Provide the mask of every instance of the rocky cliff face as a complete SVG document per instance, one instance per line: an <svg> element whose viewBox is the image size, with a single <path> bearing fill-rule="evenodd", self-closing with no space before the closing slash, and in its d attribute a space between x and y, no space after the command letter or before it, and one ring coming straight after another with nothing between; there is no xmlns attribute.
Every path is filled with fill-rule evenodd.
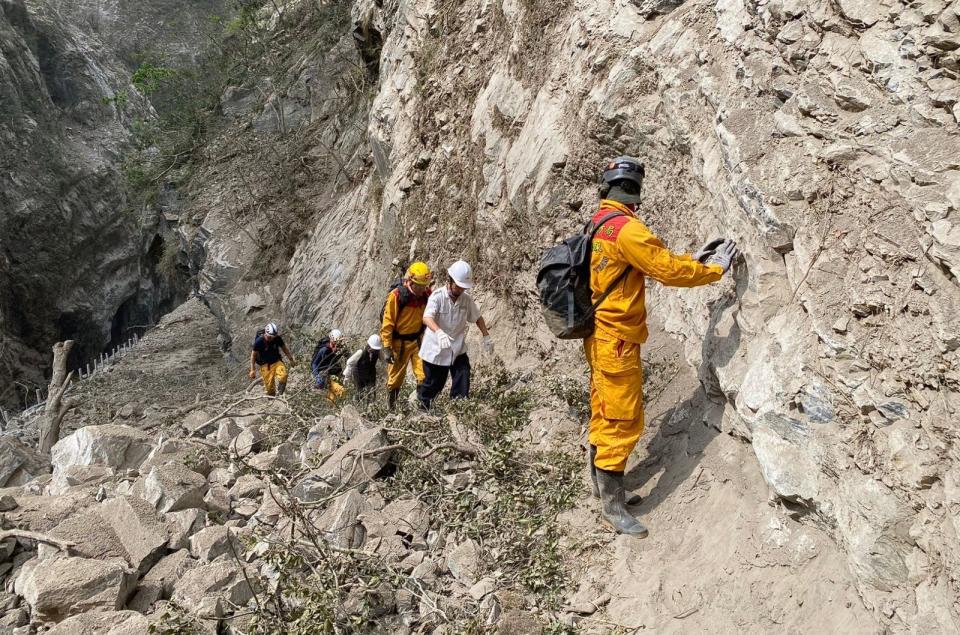
<svg viewBox="0 0 960 635"><path fill-rule="evenodd" d="M891 632L950 632L958 629L960 466L957 448L960 244L956 222L960 207L960 4L953 2L734 0L718 1L358 0L266 4L255 17L266 52L222 97L223 127L198 157L178 231L198 275L197 289L218 320L222 346L241 358L254 327L269 318L307 334L334 325L356 334L372 332L387 284L413 256L440 266L460 256L474 263L479 281L476 293L507 365L531 371L566 371L581 364L576 346L556 343L540 320L533 280L542 249L582 226L596 202L596 174L605 159L625 152L643 157L648 174L641 216L676 251L690 250L716 235L736 237L745 253L733 274L717 285L695 290L650 289L650 311L683 343L685 362L695 369L701 386L676 398L702 411L703 424L725 436L703 435L703 444L750 449L785 529L824 532L838 547L865 608ZM128 298L142 278L126 278L129 267L78 258L99 268L59 295L85 299L109 270L111 299ZM41 46L13 47L23 60L18 81L52 102L64 80L44 80ZM27 278L28 254L5 247L2 273L45 289L45 277ZM62 107L82 110L121 137L122 129L94 99ZM23 12L7 1L0 26L26 42ZM76 132L73 124L29 116L55 130L67 149ZM21 281L0 311L8 332L23 293ZM56 189L47 183L10 199L29 202ZM117 303L87 309L102 329ZM7 137L24 144L26 127L7 124ZM651 450L675 448L658 428ZM48 216L23 212L18 228ZM110 235L97 224L88 236ZM25 156L44 147L26 143ZM716 459L712 473L730 468Z"/></svg>
<svg viewBox="0 0 960 635"><path fill-rule="evenodd" d="M272 88L237 119L240 138L272 143L294 130L299 161L288 161L298 212L288 254L257 248L258 237L275 233L267 213L257 215L248 236L220 209L230 190L242 187L237 168L210 167L227 175L196 209L208 234L205 289L225 307L225 323L242 336L267 315L308 327L334 324L358 332L370 331L393 264L417 255L439 266L461 255L475 264L480 280L477 293L507 359L521 367L568 360L576 351L553 341L539 320L533 280L541 248L579 227L595 204L596 167L613 154L636 153L647 162L648 184L641 216L677 251L721 235L737 237L746 255L730 280L699 290L652 289L650 306L685 343L687 359L725 415L714 425L750 444L772 493L797 520L826 528L844 551L865 605L892 630L956 628L958 595L956 409L958 405L958 245L960 6L955 3L731 1L718 2L360 1L351 8L357 58L371 74L373 100L331 113L329 77L341 88L347 75L314 55L297 55L286 88ZM319 188L316 161L335 177L336 186ZM272 183L248 195L269 208ZM279 110L293 123L284 131L269 123ZM355 128L365 124L369 147Z"/></svg>
<svg viewBox="0 0 960 635"><path fill-rule="evenodd" d="M196 55L204 49L200 36L183 26L171 40L167 29L151 24L149 34L139 5L75 2L55 3L9 0L0 3L0 260L0 404L11 406L43 385L51 343L64 338L76 338L74 365L90 361L111 344L128 339L132 325L148 325L175 305L170 300L183 296L176 283L157 270L171 235L168 223L154 205L144 206L128 199L124 164L133 124L154 117L150 104L130 83L134 52L182 58L189 49ZM218 3L194 4L181 18L194 25ZM174 13L171 3L150 3L153 18Z"/></svg>

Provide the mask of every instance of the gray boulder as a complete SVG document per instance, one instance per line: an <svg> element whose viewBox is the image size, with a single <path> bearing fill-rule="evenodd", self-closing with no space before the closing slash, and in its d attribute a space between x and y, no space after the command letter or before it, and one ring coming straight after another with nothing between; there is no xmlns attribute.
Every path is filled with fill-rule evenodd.
<svg viewBox="0 0 960 635"><path fill-rule="evenodd" d="M171 598L175 584L187 571L199 565L198 561L192 558L186 549L182 549L167 556L158 562L142 579L136 588L136 592L129 604L130 608L142 612L146 612L158 601Z"/></svg>
<svg viewBox="0 0 960 635"><path fill-rule="evenodd" d="M318 500L338 487L349 487L373 478L389 461L392 453L388 451L380 451L389 444L382 426L362 431L340 448L317 469L311 472L294 487L293 494L302 500Z"/></svg>
<svg viewBox="0 0 960 635"><path fill-rule="evenodd" d="M149 626L148 619L136 611L128 610L120 611L98 612L87 613L71 617L58 624L52 629L47 631L47 635L141 635L148 632Z"/></svg>
<svg viewBox="0 0 960 635"><path fill-rule="evenodd" d="M233 562L220 561L193 568L187 571L175 582L171 600L194 614L202 615L215 608L217 601L225 601L241 607L253 598L253 593L242 572Z"/></svg>
<svg viewBox="0 0 960 635"><path fill-rule="evenodd" d="M200 508L204 506L203 498L207 488L207 481L203 476L181 465L171 463L153 467L149 474L138 485L137 492L155 507L159 512L170 512L193 508Z"/></svg>
<svg viewBox="0 0 960 635"><path fill-rule="evenodd" d="M231 442L241 434L242 430L238 424L233 419L227 418L219 422L216 438L216 442L219 447L226 448L230 447Z"/></svg>
<svg viewBox="0 0 960 635"><path fill-rule="evenodd" d="M69 466L104 466L119 470L138 468L151 452L152 444L150 437L144 432L128 426L112 424L82 427L56 443L51 450L51 460L55 476Z"/></svg>
<svg viewBox="0 0 960 635"><path fill-rule="evenodd" d="M15 438L5 436L0 438L0 487L10 487L22 485L29 481L36 476L47 474L49 470L49 463L45 457Z"/></svg>
<svg viewBox="0 0 960 635"><path fill-rule="evenodd" d="M29 604L34 619L59 622L73 615L90 611L117 611L123 608L134 586L137 574L121 559L99 560L75 557L50 559L33 559L25 564L15 582L15 591Z"/></svg>
<svg viewBox="0 0 960 635"><path fill-rule="evenodd" d="M323 532L324 538L330 543L338 547L347 549L361 547L364 541L364 528L358 519L364 508L364 497L355 490L349 490L346 494L336 499L324 513L316 524Z"/></svg>
<svg viewBox="0 0 960 635"><path fill-rule="evenodd" d="M230 496L235 499L254 498L259 498L266 486L264 481L252 475L248 474L239 477L229 492Z"/></svg>
<svg viewBox="0 0 960 635"><path fill-rule="evenodd" d="M209 489L204 497L204 505L208 512L229 515L231 508L231 498L229 492L226 488L219 486L214 486Z"/></svg>
<svg viewBox="0 0 960 635"><path fill-rule="evenodd" d="M245 429L230 442L229 446L232 453L240 457L245 457L255 453L261 448L264 438L259 426L255 425L251 425Z"/></svg>
<svg viewBox="0 0 960 635"><path fill-rule="evenodd" d="M447 555L447 566L456 580L467 586L471 586L477 582L480 569L480 550L476 542L471 539L467 540L452 548Z"/></svg>
<svg viewBox="0 0 960 635"><path fill-rule="evenodd" d="M97 559L120 558L136 571L144 573L164 554L168 540L167 528L147 502L135 496L122 496L111 499L85 511L68 518L51 530L52 535L74 542L77 555L87 558ZM53 547L41 544L39 548L41 556L57 554Z"/></svg>
<svg viewBox="0 0 960 635"><path fill-rule="evenodd" d="M335 415L326 415L307 432L307 437L300 451L300 459L303 466L308 468L315 467L318 460L334 451L338 443L338 436L335 430L340 421Z"/></svg>
<svg viewBox="0 0 960 635"><path fill-rule="evenodd" d="M165 516L169 538L168 547L172 549L186 549L189 545L189 537L204 527L207 517L207 512L201 509L188 509L175 512L168 512Z"/></svg>
<svg viewBox="0 0 960 635"><path fill-rule="evenodd" d="M238 542L235 529L221 525L215 525L204 528L189 538L190 552L192 556L204 562L210 562L222 555L232 553L231 546L231 540L233 544L233 548L239 555L242 551L242 547Z"/></svg>
<svg viewBox="0 0 960 635"><path fill-rule="evenodd" d="M70 487L87 486L93 487L111 480L115 474L114 468L97 465L69 465L55 474L48 488L48 492L53 495L59 495L65 493Z"/></svg>

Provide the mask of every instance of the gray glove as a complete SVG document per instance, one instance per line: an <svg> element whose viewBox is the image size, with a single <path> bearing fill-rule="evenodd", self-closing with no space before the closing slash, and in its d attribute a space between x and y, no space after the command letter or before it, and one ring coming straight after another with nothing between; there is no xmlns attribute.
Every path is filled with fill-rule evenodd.
<svg viewBox="0 0 960 635"><path fill-rule="evenodd" d="M384 347L383 352L383 356L386 363L391 365L394 364L394 355L392 349Z"/></svg>
<svg viewBox="0 0 960 635"><path fill-rule="evenodd" d="M733 240L725 240L717 249L713 254L707 257L705 264L715 264L721 266L724 274L728 271L732 264L739 256L740 252Z"/></svg>
<svg viewBox="0 0 960 635"><path fill-rule="evenodd" d="M727 239L719 238L711 241L703 245L697 252L693 254L693 258L701 263L705 263L707 257L713 255L716 251Z"/></svg>

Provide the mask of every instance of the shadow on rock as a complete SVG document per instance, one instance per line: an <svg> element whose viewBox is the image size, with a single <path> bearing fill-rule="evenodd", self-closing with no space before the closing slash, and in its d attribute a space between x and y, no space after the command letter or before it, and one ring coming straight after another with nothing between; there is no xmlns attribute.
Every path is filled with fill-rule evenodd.
<svg viewBox="0 0 960 635"><path fill-rule="evenodd" d="M643 515L649 513L670 496L697 468L705 449L723 428L722 422L725 403L734 400L737 393L723 390L714 371L715 366L724 366L734 357L740 345L741 330L737 320L740 298L746 290L747 276L742 268L736 278L736 289L724 294L712 304L710 319L701 348L703 362L697 373L700 383L687 387L678 379L680 395L689 394L684 401L679 395L674 406L657 413L667 394L657 395L646 407L650 416L647 422L647 430L656 430L646 445L647 457L628 470L625 477L625 484L630 490L638 492L652 481L656 481L636 510Z"/></svg>

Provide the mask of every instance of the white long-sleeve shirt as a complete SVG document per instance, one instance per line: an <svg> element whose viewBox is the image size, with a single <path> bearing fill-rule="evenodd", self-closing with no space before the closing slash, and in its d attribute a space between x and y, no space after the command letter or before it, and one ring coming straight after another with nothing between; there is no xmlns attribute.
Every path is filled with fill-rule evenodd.
<svg viewBox="0 0 960 635"><path fill-rule="evenodd" d="M469 324L477 322L481 316L479 308L472 297L466 292L462 293L455 302L447 288L443 287L433 291L428 299L423 318L433 318L441 330L451 337L453 344L450 349L441 349L435 332L427 328L423 338L420 350L421 360L440 366L452 366L455 358L466 351L466 336Z"/></svg>
<svg viewBox="0 0 960 635"><path fill-rule="evenodd" d="M354 372L359 361L364 352L362 348L358 350L347 359L344 372L344 381L354 382Z"/></svg>

